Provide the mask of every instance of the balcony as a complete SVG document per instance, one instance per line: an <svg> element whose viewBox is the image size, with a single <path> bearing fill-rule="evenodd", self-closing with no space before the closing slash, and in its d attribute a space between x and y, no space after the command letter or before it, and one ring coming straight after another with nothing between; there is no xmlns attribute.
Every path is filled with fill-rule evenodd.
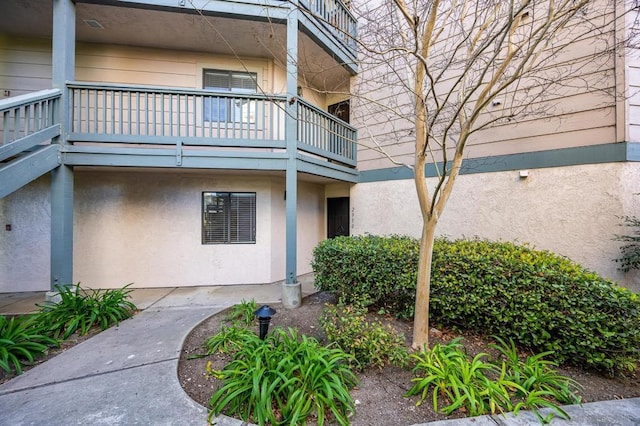
<svg viewBox="0 0 640 426"><path fill-rule="evenodd" d="M285 97L281 95L256 94L250 95L200 90L80 83L68 84L71 101L70 121L68 141L77 146L91 146L93 152L97 152L96 147L103 149L130 146L141 148L178 147L182 149L221 149L228 153L273 153L276 158L286 149L285 128ZM349 167L356 167L356 129L305 101L298 98L297 137L298 152Z"/></svg>
<svg viewBox="0 0 640 426"><path fill-rule="evenodd" d="M77 166L120 166L282 170L286 169L285 96L263 94L249 95L199 90L74 82L67 85L70 101L67 126L69 146L52 145L50 141L61 134L60 111L60 90L46 90L0 102L2 144L0 148L0 177L5 176L4 196L62 163ZM355 176L357 132L355 128L299 98L296 143L298 160L305 164L299 170L311 172L320 168Z"/></svg>

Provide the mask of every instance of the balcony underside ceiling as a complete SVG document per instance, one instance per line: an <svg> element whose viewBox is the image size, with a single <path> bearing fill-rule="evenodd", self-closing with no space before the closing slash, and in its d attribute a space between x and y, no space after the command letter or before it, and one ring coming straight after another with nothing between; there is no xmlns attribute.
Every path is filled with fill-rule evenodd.
<svg viewBox="0 0 640 426"><path fill-rule="evenodd" d="M76 37L79 42L97 43L204 52L219 55L261 58L273 58L276 63L284 67L286 62L285 48L286 44L286 25L269 22L259 18L232 19L225 16L201 15L185 7L183 13L177 13L145 7L126 2L112 2L123 6L78 2L76 6ZM28 37L51 38L52 30L52 0L2 0L2 12L0 16L0 33ZM335 90L349 81L350 73L309 37L301 31L299 42L299 72L309 84L322 90ZM84 20L96 20L103 28L95 29L86 24ZM224 4L238 5L232 2L218 2Z"/></svg>

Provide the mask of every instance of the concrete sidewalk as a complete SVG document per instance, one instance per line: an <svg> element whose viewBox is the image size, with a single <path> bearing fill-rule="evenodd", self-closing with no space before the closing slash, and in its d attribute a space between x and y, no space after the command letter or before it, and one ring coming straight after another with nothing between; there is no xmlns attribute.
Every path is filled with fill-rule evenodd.
<svg viewBox="0 0 640 426"><path fill-rule="evenodd" d="M275 303L280 301L280 284L273 285L153 289L136 289L132 294L134 303L144 311L115 327L101 333L0 386L0 425L178 425L206 425L207 410L190 399L181 388L177 376L177 367L181 346L188 333L201 321L235 303L253 298L260 303ZM565 408L572 417L571 421L554 420L553 425L640 425L640 398L587 404ZM431 426L457 426L534 425L539 423L531 413L522 412L517 416L487 416L430 423ZM45 298L43 293L39 295L14 295L0 298L0 313L23 313L31 310ZM244 422L220 416L215 423L220 426L242 426ZM303 278L303 296L314 292L312 278Z"/></svg>

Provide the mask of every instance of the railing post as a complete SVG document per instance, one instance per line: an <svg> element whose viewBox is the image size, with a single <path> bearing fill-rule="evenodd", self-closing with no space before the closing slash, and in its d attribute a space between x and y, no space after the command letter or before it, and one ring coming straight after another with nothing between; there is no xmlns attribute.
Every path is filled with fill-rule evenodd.
<svg viewBox="0 0 640 426"><path fill-rule="evenodd" d="M287 36L286 40L287 58L286 70L287 74L287 97L285 123L285 132L287 152L286 185L286 203L285 207L286 215L286 277L283 286L283 292L282 303L285 308L297 308L301 303L301 286L297 279L297 132L297 110L298 106L297 97L298 72L297 68L298 52L298 0L290 1L291 10L287 20Z"/></svg>
<svg viewBox="0 0 640 426"><path fill-rule="evenodd" d="M51 261L51 290L55 291L55 286L68 286L73 284L73 169L63 164L52 171L51 180ZM74 79L75 69L75 6L73 0L53 0L52 82L53 87L61 90L61 100L54 108L54 121L61 123L61 135L55 138L53 142L62 145L66 144L69 131L69 91L66 87L66 82Z"/></svg>

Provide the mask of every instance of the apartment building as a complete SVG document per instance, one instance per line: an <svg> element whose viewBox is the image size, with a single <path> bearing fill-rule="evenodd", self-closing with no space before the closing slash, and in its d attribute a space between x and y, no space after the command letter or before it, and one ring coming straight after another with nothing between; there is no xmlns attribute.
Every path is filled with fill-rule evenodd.
<svg viewBox="0 0 640 426"><path fill-rule="evenodd" d="M357 23L341 0L288 2L284 1L135 1L7 0L0 7L0 85L4 93L0 177L0 216L3 227L0 243L0 292L43 290L76 281L91 287L118 287L133 281L135 287L255 284L282 281L295 287L298 275L310 272L311 249L329 234L348 232L346 204L351 184L356 182L356 130L347 123L350 79L357 71L354 37Z"/></svg>
<svg viewBox="0 0 640 426"><path fill-rule="evenodd" d="M0 11L0 107L4 118L0 125L0 292L46 290L56 285L78 282L90 287L113 288L132 282L135 287L258 284L280 281L295 292L298 275L310 272L311 249L328 236L363 233L420 235L421 221L410 168L399 163L412 164L411 122L392 124L371 105L386 105L393 78L375 78L355 40L361 3L336 0L237 0L233 1L171 0L3 0ZM554 102L554 115L527 119L484 130L471 143L463 171L439 225L439 234L518 241L562 254L635 290L640 290L640 275L619 273L613 260L618 254L619 216L640 214L640 135L637 108L638 60L631 51L614 52L597 71L599 85L577 85ZM588 61L595 44L587 38L567 54ZM629 23L609 33L613 39L634 26ZM606 90L627 95L602 99ZM615 2L614 14L625 2Z"/></svg>

